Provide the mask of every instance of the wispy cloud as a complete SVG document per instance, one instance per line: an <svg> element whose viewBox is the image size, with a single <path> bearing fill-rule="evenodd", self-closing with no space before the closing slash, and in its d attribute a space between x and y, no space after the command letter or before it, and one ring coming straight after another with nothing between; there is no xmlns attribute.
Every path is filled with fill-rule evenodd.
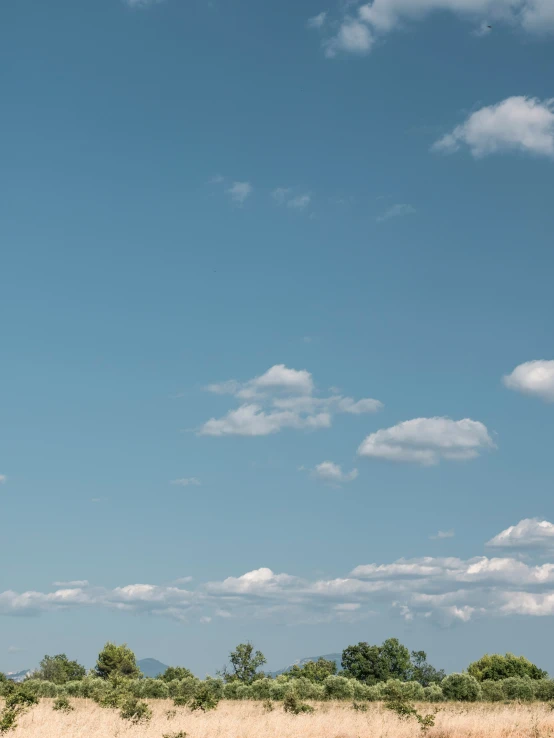
<svg viewBox="0 0 554 738"><path fill-rule="evenodd" d="M5 484L7 481L7 476L5 475L0 475L0 485Z"/></svg>
<svg viewBox="0 0 554 738"><path fill-rule="evenodd" d="M437 465L441 460L456 461L463 461L476 458L484 451L496 448L485 425L478 421L467 419L455 421L445 417L419 418L403 422L395 426L372 433L363 441L358 450L361 457L399 462L415 463L424 466Z"/></svg>
<svg viewBox="0 0 554 738"><path fill-rule="evenodd" d="M312 195L309 193L303 193L295 195L292 194L293 192L292 188L278 187L272 191L271 196L275 203L280 206L286 205L289 208L294 210L301 211L308 207L312 201Z"/></svg>
<svg viewBox="0 0 554 738"><path fill-rule="evenodd" d="M432 540L439 540L452 538L456 535L455 534L454 530L443 531L439 530L435 535L430 536L431 541Z"/></svg>
<svg viewBox="0 0 554 738"><path fill-rule="evenodd" d="M322 29L325 24L327 18L328 12L324 11L308 19L307 23L307 27L311 29L315 29L319 30Z"/></svg>
<svg viewBox="0 0 554 738"><path fill-rule="evenodd" d="M200 486L201 484L200 480L194 476L189 478L180 478L169 481L171 485L184 487L193 486Z"/></svg>
<svg viewBox="0 0 554 738"><path fill-rule="evenodd" d="M310 194L306 193L306 194L299 195L292 198L287 202L287 207L297 210L303 210L310 205L312 199Z"/></svg>
<svg viewBox="0 0 554 738"><path fill-rule="evenodd" d="M243 205L253 192L253 188L250 182L245 182L235 181L226 191L232 201L239 205Z"/></svg>
<svg viewBox="0 0 554 738"><path fill-rule="evenodd" d="M548 402L554 402L554 360L534 360L519 365L508 375L503 377L504 385L508 388L526 394L537 397Z"/></svg>
<svg viewBox="0 0 554 738"><path fill-rule="evenodd" d="M231 410L222 418L212 418L199 429L199 435L218 436L240 435L245 436L262 436L276 433L285 428L304 429L312 430L330 427L333 414L342 413L355 415L375 412L382 408L382 403L375 399L365 398L357 401L352 398L336 394L329 396L318 396L311 373L306 370L296 370L281 364L272 367L263 374L245 382L231 380L209 385L206 389L213 393L233 396L242 403L239 407Z"/></svg>
<svg viewBox="0 0 554 738"><path fill-rule="evenodd" d="M484 107L470 115L466 120L436 142L432 148L435 152L448 154L457 151L463 146L467 146L474 157L478 158L492 154L513 151L517 151L539 156L554 157L554 99L541 101L536 98L519 96L508 98L497 104Z"/></svg>
<svg viewBox="0 0 554 738"><path fill-rule="evenodd" d="M74 580L72 581L59 581L53 582L53 586L65 588L75 588L86 587L90 584L87 580Z"/></svg>
<svg viewBox="0 0 554 738"><path fill-rule="evenodd" d="M381 215L376 218L377 222L384 222L391 219L396 218L403 217L414 214L418 211L410 204L395 204L389 208Z"/></svg>
<svg viewBox="0 0 554 738"><path fill-rule="evenodd" d="M530 33L542 34L554 31L554 7L551 0L462 0L389 0L373 0L369 2L362 2L354 12L352 3L346 3L337 23L324 18L321 27L337 29L335 33L324 41L325 56L335 57L339 52L362 55L370 52L378 40L403 27L408 23L420 21L434 13L449 12L473 25L477 24L477 35L484 35L490 31L489 27L492 22L518 26ZM320 27L315 24L308 27Z"/></svg>

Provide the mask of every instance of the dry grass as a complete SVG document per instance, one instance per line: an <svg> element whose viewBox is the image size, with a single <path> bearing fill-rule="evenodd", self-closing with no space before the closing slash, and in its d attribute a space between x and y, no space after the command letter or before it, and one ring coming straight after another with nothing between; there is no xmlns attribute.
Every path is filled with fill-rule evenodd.
<svg viewBox="0 0 554 738"><path fill-rule="evenodd" d="M75 710L67 715L52 711L52 700L43 699L39 705L20 718L18 728L8 735L17 738L157 738L183 730L189 738L415 738L422 735L417 724L399 720L394 714L377 704L370 704L367 713L355 712L348 703L330 703L316 704L316 713L296 716L284 713L282 705L276 702L274 712L265 713L261 702L221 702L217 710L204 714L190 712L187 708L174 708L171 701L149 701L154 715L149 725L134 726L121 719L117 711L101 708L88 700L72 700ZM547 738L554 735L554 712L545 704L521 705L470 705L449 704L439 706L435 727L426 734L430 738ZM420 708L422 712L430 712L434 707L427 705ZM168 719L166 712L176 709L176 715Z"/></svg>

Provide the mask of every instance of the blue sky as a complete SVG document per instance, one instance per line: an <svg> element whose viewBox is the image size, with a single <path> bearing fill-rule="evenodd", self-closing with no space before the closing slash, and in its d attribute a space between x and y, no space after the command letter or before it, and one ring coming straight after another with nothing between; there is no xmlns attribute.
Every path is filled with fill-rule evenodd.
<svg viewBox="0 0 554 738"><path fill-rule="evenodd" d="M238 641L251 639L275 669L304 656L339 651L352 642L398 636L411 648L425 648L436 665L454 671L489 650L522 652L554 672L542 649L554 615L552 460L554 377L552 322L554 111L552 81L554 17L548 0L376 0L372 2L209 0L21 0L0 10L0 63L3 94L0 209L2 350L0 480L4 565L0 574L0 669L32 668L45 653L65 652L90 666L105 640L127 641L138 654L212 673Z"/></svg>

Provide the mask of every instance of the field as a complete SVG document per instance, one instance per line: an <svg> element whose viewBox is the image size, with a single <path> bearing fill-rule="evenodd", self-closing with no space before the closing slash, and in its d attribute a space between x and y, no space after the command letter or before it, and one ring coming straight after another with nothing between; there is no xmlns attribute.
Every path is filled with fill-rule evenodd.
<svg viewBox="0 0 554 738"><path fill-rule="evenodd" d="M72 700L76 709L67 715L52 711L52 700L42 699L39 705L20 718L18 728L9 735L15 738L160 738L184 731L188 738L410 738L423 735L417 723L402 721L378 704L370 704L367 712L355 712L349 703L329 703L315 704L316 713L296 716L284 713L282 706L276 703L274 712L264 712L262 703L247 701L222 701L214 712L192 714L187 708L177 708L175 717L167 712L175 709L171 701L154 700L149 702L154 714L148 725L135 726L121 719L117 711L101 708L90 700ZM549 705L536 703L528 705L512 704L487 705L482 703L466 705L449 703L440 706L435 726L425 734L430 738L544 738L554 735L554 712ZM434 709L432 705L420 706L420 711L429 712Z"/></svg>

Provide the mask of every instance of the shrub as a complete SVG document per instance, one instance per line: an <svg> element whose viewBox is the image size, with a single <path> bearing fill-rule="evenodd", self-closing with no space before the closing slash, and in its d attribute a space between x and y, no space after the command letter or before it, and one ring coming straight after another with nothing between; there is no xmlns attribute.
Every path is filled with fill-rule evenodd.
<svg viewBox="0 0 554 738"><path fill-rule="evenodd" d="M546 679L542 680L537 680L533 681L535 693L535 698L539 700L547 702L554 699L554 680Z"/></svg>
<svg viewBox="0 0 554 738"><path fill-rule="evenodd" d="M535 696L535 692L532 679L528 678L509 677L500 682L505 698L509 700L532 701Z"/></svg>
<svg viewBox="0 0 554 738"><path fill-rule="evenodd" d="M505 697L501 682L492 680L486 680L481 683L482 693L482 699L488 702L499 702L504 701Z"/></svg>
<svg viewBox="0 0 554 738"><path fill-rule="evenodd" d="M319 684L316 682L311 681L305 677L299 677L301 678L296 678L290 682L290 687L298 696L301 700L306 699L320 700L325 699L326 693L324 685Z"/></svg>
<svg viewBox="0 0 554 738"><path fill-rule="evenodd" d="M53 705L53 710L68 713L75 709L70 703L67 697L61 696L56 699Z"/></svg>
<svg viewBox="0 0 554 738"><path fill-rule="evenodd" d="M236 693L236 699L241 700L246 700L253 699L252 686L249 684L243 684L239 682Z"/></svg>
<svg viewBox="0 0 554 738"><path fill-rule="evenodd" d="M163 733L163 738L187 738L187 734L185 731L181 730L181 731L164 734Z"/></svg>
<svg viewBox="0 0 554 738"><path fill-rule="evenodd" d="M365 699L372 702L379 701L382 699L381 689L380 685L373 685L368 687L367 686L367 690ZM355 690L356 692L356 685Z"/></svg>
<svg viewBox="0 0 554 738"><path fill-rule="evenodd" d="M284 712L291 713L297 715L303 713L313 713L315 708L301 701L294 690L289 690L285 696L284 701Z"/></svg>
<svg viewBox="0 0 554 738"><path fill-rule="evenodd" d="M442 681L441 686L445 697L450 700L473 702L481 698L481 688L479 682L471 675L464 673L455 673L448 676Z"/></svg>
<svg viewBox="0 0 554 738"><path fill-rule="evenodd" d="M264 712L271 712L274 710L274 706L272 701L270 699L266 699L263 703L263 708Z"/></svg>
<svg viewBox="0 0 554 738"><path fill-rule="evenodd" d="M177 707L183 707L187 705L190 698L182 696L178 696L174 698L174 705Z"/></svg>
<svg viewBox="0 0 554 738"><path fill-rule="evenodd" d="M59 654L54 656L45 655L40 664L39 669L33 673L33 678L50 682L60 685L67 683L69 681L76 681L84 678L86 674L86 668L76 661L70 661L65 654Z"/></svg>
<svg viewBox="0 0 554 738"><path fill-rule="evenodd" d="M335 700L352 699L354 694L354 687L353 680L340 676L328 676L323 683L325 698L328 699Z"/></svg>
<svg viewBox="0 0 554 738"><path fill-rule="evenodd" d="M427 702L434 703L441 702L445 700L442 688L438 684L433 684L424 688L424 695L423 700Z"/></svg>
<svg viewBox="0 0 554 738"><path fill-rule="evenodd" d="M336 674L337 669L336 662L322 658L320 658L316 661L311 660L300 666L295 664L287 673L294 679L303 677L313 682L323 682L328 676Z"/></svg>
<svg viewBox="0 0 554 738"><path fill-rule="evenodd" d="M395 713L400 720L408 720L412 717L416 719L420 726L422 732L426 733L428 729L434 726L435 722L435 715L433 714L422 715L414 708L412 704L405 700L392 700L385 703L385 707Z"/></svg>
<svg viewBox="0 0 554 738"><path fill-rule="evenodd" d="M290 688L289 683L287 679L282 679L279 677L272 681L270 685L270 698L277 701L283 700Z"/></svg>
<svg viewBox="0 0 554 738"><path fill-rule="evenodd" d="M4 734L12 730L14 730L17 726L17 718L18 714L17 710L5 708L0 715L0 734Z"/></svg>
<svg viewBox="0 0 554 738"><path fill-rule="evenodd" d="M528 677L535 680L547 678L547 672L538 667L523 656L518 657L510 653L504 655L498 654L487 654L477 661L470 664L468 668L468 673L473 676L479 681L492 680L497 681L512 677Z"/></svg>
<svg viewBox="0 0 554 738"><path fill-rule="evenodd" d="M108 641L100 653L98 657L95 671L97 676L107 679L115 675L130 678L138 678L141 674L140 670L136 663L136 657L132 650L125 644L119 646Z"/></svg>
<svg viewBox="0 0 554 738"><path fill-rule="evenodd" d="M216 708L219 702L219 698L209 684L204 681L197 691L193 699L188 703L192 712L199 709L205 712Z"/></svg>
<svg viewBox="0 0 554 738"><path fill-rule="evenodd" d="M195 677L189 669L182 667L168 667L163 673L156 678L163 681L168 682L176 680L181 680L186 678Z"/></svg>
<svg viewBox="0 0 554 738"><path fill-rule="evenodd" d="M355 711L360 712L367 712L368 708L368 704L367 703L363 703L353 702L352 707Z"/></svg>
<svg viewBox="0 0 554 738"><path fill-rule="evenodd" d="M258 700L269 699L270 695L271 679L265 678L254 681L251 686L252 698Z"/></svg>
<svg viewBox="0 0 554 738"><path fill-rule="evenodd" d="M402 684L402 694L405 699L416 701L423 701L425 698L425 691L423 686L419 682L415 681L409 681Z"/></svg>
<svg viewBox="0 0 554 738"><path fill-rule="evenodd" d="M25 681L24 683L25 691L33 694L38 697L54 698L57 697L60 691L61 687L51 682L38 680L33 678Z"/></svg>
<svg viewBox="0 0 554 738"><path fill-rule="evenodd" d="M39 700L36 695L24 688L20 688L8 696L5 701L5 707L8 709L14 709L22 711L38 704Z"/></svg>
<svg viewBox="0 0 554 738"><path fill-rule="evenodd" d="M193 697L201 682L196 677L191 677L178 681L172 681L167 684L169 696L172 697L185 697L187 700Z"/></svg>
<svg viewBox="0 0 554 738"><path fill-rule="evenodd" d="M129 685L129 690L133 696L142 698L159 699L167 699L170 695L167 683L158 679L146 678L144 679L131 681Z"/></svg>
<svg viewBox="0 0 554 738"><path fill-rule="evenodd" d="M121 718L131 721L134 725L149 722L152 716L152 712L148 705L144 702L139 702L135 697L128 697L124 700L120 714Z"/></svg>

